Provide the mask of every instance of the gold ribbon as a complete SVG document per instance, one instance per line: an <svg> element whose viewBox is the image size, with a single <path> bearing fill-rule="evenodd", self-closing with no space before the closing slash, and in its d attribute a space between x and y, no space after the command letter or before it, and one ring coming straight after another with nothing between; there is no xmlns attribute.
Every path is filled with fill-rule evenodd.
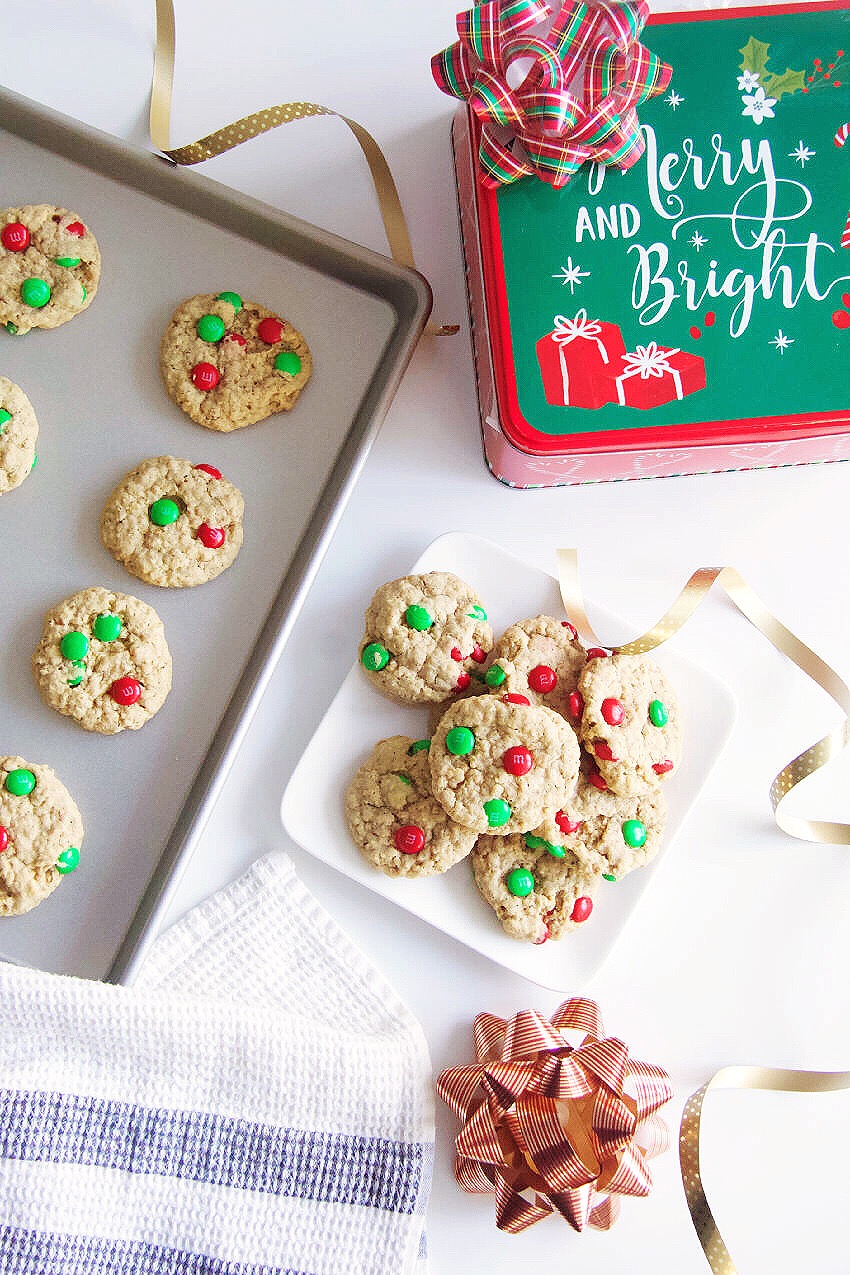
<svg viewBox="0 0 850 1275"><path fill-rule="evenodd" d="M839 754L848 743L848 715L850 711L850 689L834 670L786 627L768 610L745 580L733 567L701 568L694 572L672 605L656 624L640 637L613 649L616 653L639 654L655 649L680 630L717 582L741 613L782 653L832 697L844 712L844 719L831 732L789 762L773 779L769 795L777 825L789 835L799 839L831 844L850 845L850 825L802 818L781 813L778 807L792 789ZM579 581L577 550L562 549L557 552L561 595L567 613L585 640L600 646L605 645L595 634L587 616Z"/></svg>
<svg viewBox="0 0 850 1275"><path fill-rule="evenodd" d="M156 40L149 123L152 144L177 165L194 165L221 154L267 131L295 120L318 116L337 116L347 125L359 143L369 167L392 257L400 264L411 269L416 269L410 237L399 194L386 158L372 135L357 122L325 106L309 102L291 102L279 104L251 114L182 147L172 148L170 141L170 124L175 55L175 20L172 0L156 0ZM425 330L434 335L455 335L460 325L436 325L430 322Z"/></svg>
<svg viewBox="0 0 850 1275"><path fill-rule="evenodd" d="M751 1067L727 1067L720 1070L686 1101L680 1128L680 1165L686 1197L692 1220L707 1260L714 1275L737 1275L737 1269L721 1236L705 1195L700 1174L700 1133L703 1101L711 1089L755 1089L798 1093L831 1092L850 1088L850 1072L817 1072Z"/></svg>

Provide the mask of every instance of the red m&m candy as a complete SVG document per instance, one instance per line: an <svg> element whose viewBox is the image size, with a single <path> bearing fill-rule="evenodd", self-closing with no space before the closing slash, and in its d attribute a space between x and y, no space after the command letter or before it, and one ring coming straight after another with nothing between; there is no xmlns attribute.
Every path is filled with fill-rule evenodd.
<svg viewBox="0 0 850 1275"><path fill-rule="evenodd" d="M9 836L8 831L4 826L0 826L0 853L7 849L9 842Z"/></svg>
<svg viewBox="0 0 850 1275"><path fill-rule="evenodd" d="M462 662L463 657L462 653L458 647L453 647L450 652L450 656L452 660L458 662Z"/></svg>
<svg viewBox="0 0 850 1275"><path fill-rule="evenodd" d="M14 252L24 251L29 246L31 237L28 228L18 221L6 224L0 232L0 241L7 250Z"/></svg>
<svg viewBox="0 0 850 1275"><path fill-rule="evenodd" d="M668 759L659 763L653 764L652 769L658 776L668 773L673 770L674 766L673 761Z"/></svg>
<svg viewBox="0 0 850 1275"><path fill-rule="evenodd" d="M86 232L85 226L79 221L75 221L66 226L66 232L74 236L82 238Z"/></svg>
<svg viewBox="0 0 850 1275"><path fill-rule="evenodd" d="M205 463L201 463L194 466L195 469L205 472L211 477L216 480L222 479L222 474L220 470L209 464Z"/></svg>
<svg viewBox="0 0 850 1275"><path fill-rule="evenodd" d="M584 702L581 693L577 691L572 691L568 698L568 710L571 717L575 719L580 719L584 711Z"/></svg>
<svg viewBox="0 0 850 1275"><path fill-rule="evenodd" d="M192 367L191 378L195 386L200 390L206 392L215 388L220 380L220 375L216 367L208 362L201 362Z"/></svg>
<svg viewBox="0 0 850 1275"><path fill-rule="evenodd" d="M459 675L455 690L465 690L470 685L471 679L469 673L464 672Z"/></svg>
<svg viewBox="0 0 850 1275"><path fill-rule="evenodd" d="M212 527L205 523L198 528L197 537L207 549L220 549L225 542L226 536L224 529Z"/></svg>
<svg viewBox="0 0 850 1275"><path fill-rule="evenodd" d="M394 842L396 849L405 854L418 854L425 846L425 833L421 828L415 825L403 825L394 832Z"/></svg>
<svg viewBox="0 0 850 1275"><path fill-rule="evenodd" d="M527 681L531 689L539 694L546 694L552 691L557 683L557 676L553 669L545 665L538 665L529 672Z"/></svg>
<svg viewBox="0 0 850 1275"><path fill-rule="evenodd" d="M555 816L555 820L560 831L566 835L570 835L578 831L581 826L581 821L573 820L563 811L558 811Z"/></svg>
<svg viewBox="0 0 850 1275"><path fill-rule="evenodd" d="M578 640L578 633L576 627L570 622L565 620L561 622L562 627L567 628L573 640Z"/></svg>
<svg viewBox="0 0 850 1275"><path fill-rule="evenodd" d="M595 741L594 749L595 755L603 761L612 762L616 762L618 759L614 754L609 744L601 740Z"/></svg>
<svg viewBox="0 0 850 1275"><path fill-rule="evenodd" d="M570 917L573 922L580 923L586 920L590 916L593 909L593 903L591 898L584 896L576 899Z"/></svg>
<svg viewBox="0 0 850 1275"><path fill-rule="evenodd" d="M245 337L238 333L234 332L230 332L224 337L224 341L232 343L244 348L247 344Z"/></svg>
<svg viewBox="0 0 850 1275"><path fill-rule="evenodd" d="M138 702L141 696L142 690L141 684L135 679L128 677L122 677L113 682L109 689L109 693L113 700L120 706L130 706Z"/></svg>
<svg viewBox="0 0 850 1275"><path fill-rule="evenodd" d="M534 765L533 755L527 747L521 746L512 746L506 750L503 756L503 766L506 772L513 775L521 776L529 773Z"/></svg>
<svg viewBox="0 0 850 1275"><path fill-rule="evenodd" d="M591 766L588 772L587 778L589 783L599 791L607 791L608 787L607 783L595 766Z"/></svg>
<svg viewBox="0 0 850 1275"><path fill-rule="evenodd" d="M605 722L609 725L621 725L625 717L625 708L620 700L610 697L603 700L601 707L602 716Z"/></svg>
<svg viewBox="0 0 850 1275"><path fill-rule="evenodd" d="M265 343L271 345L280 341L283 333L283 325L280 320L270 317L266 317L259 322L257 328L257 336Z"/></svg>
<svg viewBox="0 0 850 1275"><path fill-rule="evenodd" d="M477 643L472 650L470 658L477 663L481 664L486 662L487 655Z"/></svg>
<svg viewBox="0 0 850 1275"><path fill-rule="evenodd" d="M600 647L593 647L588 649L586 653L588 659L599 658L607 658L608 652Z"/></svg>
<svg viewBox="0 0 850 1275"><path fill-rule="evenodd" d="M525 706L531 706L531 702L526 696L515 693L510 693L501 697L503 702Z"/></svg>

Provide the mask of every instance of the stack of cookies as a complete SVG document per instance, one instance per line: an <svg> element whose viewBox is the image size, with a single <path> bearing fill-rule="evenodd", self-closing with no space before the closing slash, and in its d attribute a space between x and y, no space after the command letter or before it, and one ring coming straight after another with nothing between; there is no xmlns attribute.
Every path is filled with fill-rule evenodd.
<svg viewBox="0 0 850 1275"><path fill-rule="evenodd" d="M584 648L572 623L544 615L516 622L495 641L481 597L468 585L447 572L408 576L380 587L368 608L359 662L377 690L399 703L430 706L434 728L428 740L397 736L379 742L344 794L346 819L355 844L371 865L391 876L419 877L440 873L469 857L477 887L509 936L537 943L559 938L590 918L599 881L614 882L653 859L660 846L666 815L662 784L681 762L682 737L679 707L667 678L649 658Z"/></svg>

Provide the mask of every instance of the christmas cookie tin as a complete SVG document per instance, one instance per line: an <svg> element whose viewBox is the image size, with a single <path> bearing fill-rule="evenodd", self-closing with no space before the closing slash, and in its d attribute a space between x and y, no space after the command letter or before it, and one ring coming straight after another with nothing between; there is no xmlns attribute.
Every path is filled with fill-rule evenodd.
<svg viewBox="0 0 850 1275"><path fill-rule="evenodd" d="M493 475L510 485L524 487L781 465L850 458L850 402L840 370L850 351L850 33L850 15L842 3L658 14L647 25L644 41L674 69L667 92L639 106L644 154L627 172L588 163L560 190L530 176L492 191L478 181L478 128L475 117L461 112L454 121L453 139L484 450Z"/></svg>

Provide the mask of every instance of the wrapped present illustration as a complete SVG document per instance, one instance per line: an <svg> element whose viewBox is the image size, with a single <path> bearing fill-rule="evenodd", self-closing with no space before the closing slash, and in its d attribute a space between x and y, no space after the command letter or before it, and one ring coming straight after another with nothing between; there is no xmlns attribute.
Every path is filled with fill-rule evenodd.
<svg viewBox="0 0 850 1275"><path fill-rule="evenodd" d="M616 383L602 374L618 364L627 350L618 324L588 318L586 310L581 308L572 319L562 315L555 315L553 329L535 344L544 386L546 400L548 404L595 409L617 400Z"/></svg>
<svg viewBox="0 0 850 1275"><path fill-rule="evenodd" d="M706 387L705 363L702 357L676 348L667 348L652 341L645 345L636 345L634 352L625 353L606 369L606 379L614 391L608 401L644 410L677 400Z"/></svg>

